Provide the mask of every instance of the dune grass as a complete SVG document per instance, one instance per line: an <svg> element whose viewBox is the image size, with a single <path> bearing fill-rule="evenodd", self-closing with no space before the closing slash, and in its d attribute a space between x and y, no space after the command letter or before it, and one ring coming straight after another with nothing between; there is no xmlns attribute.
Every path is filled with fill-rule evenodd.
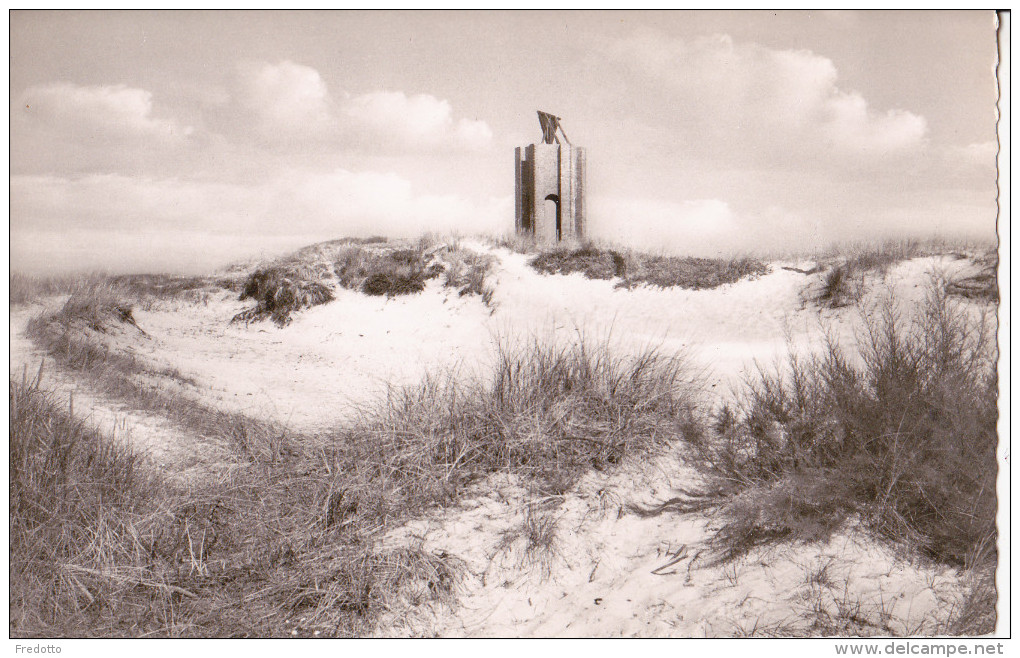
<svg viewBox="0 0 1020 658"><path fill-rule="evenodd" d="M590 245L577 249L557 248L542 252L530 260L530 265L539 272L550 274L568 274L581 271L587 278L607 280L620 277L619 287L627 287L644 284L666 288L675 287L698 290L714 288L748 278L754 278L768 272L768 265L750 258L715 259L647 254L633 251L622 252Z"/></svg>
<svg viewBox="0 0 1020 658"><path fill-rule="evenodd" d="M998 259L994 245L936 240L884 240L886 241L847 243L836 245L818 259L825 271L820 289L814 299L816 303L829 308L838 308L857 305L863 298L866 290L866 276L884 277L893 265L916 258L931 256L949 256L959 259L968 258L980 267L980 272L957 281L945 282L950 294L985 301L998 301L998 291L996 271Z"/></svg>
<svg viewBox="0 0 1020 658"><path fill-rule="evenodd" d="M39 379L10 380L10 462L11 634L16 636L79 635L92 625L100 635L111 630L96 622L112 609L121 609L126 616L139 612L132 591L149 589L173 596L173 585L151 573L147 566L148 550L136 537L138 528L161 510L160 481L128 449L111 443L69 413L39 388ZM159 617L160 611L144 606L144 613Z"/></svg>
<svg viewBox="0 0 1020 658"><path fill-rule="evenodd" d="M891 300L864 312L865 329L855 349L847 350L831 338L820 357L791 355L785 369L763 372L746 390L739 411L725 408L716 414L716 439L699 442L699 462L726 497L723 505L727 521L718 538L732 556L774 539L820 539L855 517L876 533L895 541L905 541L933 559L969 567L986 564L995 554L997 377L994 336L989 317L977 322L946 294L944 282L932 280L924 304L904 318Z"/></svg>
<svg viewBox="0 0 1020 658"><path fill-rule="evenodd" d="M461 247L455 243L444 255L444 266L443 283L444 287L456 290L460 296L473 294L479 295L487 306L491 305L493 290L487 286L488 277L495 265L497 258L488 254L482 254Z"/></svg>
<svg viewBox="0 0 1020 658"><path fill-rule="evenodd" d="M431 376L418 386L392 391L387 404L338 437L338 450L358 453L348 461L360 465L356 470L367 491L414 474L428 475L413 481L414 501L442 501L488 473L505 472L529 479L541 494L562 494L586 471L611 467L627 455L683 438L684 425L693 420L693 404L685 360L649 350L632 359L615 356L607 345L580 339L573 344L556 346L537 341L502 348L494 375L487 379L459 380L452 376Z"/></svg>
<svg viewBox="0 0 1020 658"><path fill-rule="evenodd" d="M357 635L370 631L373 617L402 598L419 604L449 598L462 567L456 558L415 547L385 548L361 530L336 522L322 462L293 451L287 461L254 459L247 468L200 487L184 490L163 479L143 458L114 443L69 414L39 387L39 381L11 381L11 635L15 637L100 637L123 636L271 637L302 635Z"/></svg>
<svg viewBox="0 0 1020 658"><path fill-rule="evenodd" d="M97 279L102 276L97 274L84 276L53 276L47 277L27 275L22 273L12 272L10 276L9 291L9 304L11 308L32 303L51 296L69 294L77 286L81 284L83 278L92 279Z"/></svg>

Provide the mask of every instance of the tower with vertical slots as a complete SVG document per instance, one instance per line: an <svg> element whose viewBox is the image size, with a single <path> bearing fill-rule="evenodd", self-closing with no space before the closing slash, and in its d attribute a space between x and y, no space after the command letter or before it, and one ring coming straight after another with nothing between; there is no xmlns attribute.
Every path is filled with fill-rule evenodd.
<svg viewBox="0 0 1020 658"><path fill-rule="evenodd" d="M515 226L517 234L532 236L541 243L576 242L584 238L585 224L585 178L586 158L585 149L571 144L561 126L559 117L540 111L538 115L543 134L542 143L515 148L516 169Z"/></svg>

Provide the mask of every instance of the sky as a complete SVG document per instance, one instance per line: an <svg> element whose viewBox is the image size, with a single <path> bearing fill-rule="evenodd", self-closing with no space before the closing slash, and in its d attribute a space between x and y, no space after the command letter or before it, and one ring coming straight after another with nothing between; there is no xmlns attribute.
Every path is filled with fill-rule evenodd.
<svg viewBox="0 0 1020 658"><path fill-rule="evenodd" d="M996 220L996 19L992 11L891 12L755 11L650 12L224 12L12 11L10 15L10 242L12 271L36 273L100 269L112 272L201 272L343 236L415 237L425 232L505 234L513 231L514 148L542 140L536 109L556 113L572 143L587 148L589 236L627 246L696 256L791 253L847 241L911 237L994 239Z"/></svg>

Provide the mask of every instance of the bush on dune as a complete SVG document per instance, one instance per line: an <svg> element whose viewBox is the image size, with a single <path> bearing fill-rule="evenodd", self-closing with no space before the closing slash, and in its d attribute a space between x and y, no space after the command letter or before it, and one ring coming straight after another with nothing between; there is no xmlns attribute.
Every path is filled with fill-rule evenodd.
<svg viewBox="0 0 1020 658"><path fill-rule="evenodd" d="M232 321L245 323L269 317L279 326L285 326L291 322L291 314L301 309L327 303L335 298L331 288L319 281L309 279L305 273L296 268L260 268L249 276L241 293L239 300L253 299L257 302L256 306L235 315Z"/></svg>
<svg viewBox="0 0 1020 658"><path fill-rule="evenodd" d="M892 540L906 541L933 558L970 567L995 555L997 411L996 351L990 327L983 321L976 325L961 306L949 299L941 282L932 282L926 300L909 322L899 315L891 301L866 313L864 334L859 338L860 364L856 362L831 338L823 355L806 360L793 354L783 372L763 373L748 389L740 414L725 410L716 416L717 441L703 440L698 444L700 465L713 475L720 492L735 496L721 502L728 520L718 538L735 555L767 540L783 537L821 539L852 516Z"/></svg>
<svg viewBox="0 0 1020 658"><path fill-rule="evenodd" d="M350 249L338 255L335 260L334 269L338 280L343 287L359 291L372 296L385 296L389 297L418 293L424 290L427 281L438 276L442 268L432 262L427 249L427 243L423 242L416 248L378 250Z"/></svg>
<svg viewBox="0 0 1020 658"><path fill-rule="evenodd" d="M43 317L34 318L29 323L29 333L38 336L49 331L51 327L63 333L73 329L80 330L86 329L102 333L107 333L124 324L132 326L141 333L145 333L137 324L133 315L134 302L132 296L120 285L106 278L90 277L76 281L67 300L56 313Z"/></svg>
<svg viewBox="0 0 1020 658"><path fill-rule="evenodd" d="M385 243L372 239L359 241L345 240L317 244L255 271L248 276L239 299L256 299L257 305L234 316L234 322L249 322L269 318L282 327L290 322L292 314L300 310L332 301L335 297L333 291L335 285L368 295L391 297L421 293L427 282L445 273L444 286L456 288L462 294L479 294L487 301L490 294L483 286L494 259L457 246L448 247L430 238L424 238L416 244Z"/></svg>

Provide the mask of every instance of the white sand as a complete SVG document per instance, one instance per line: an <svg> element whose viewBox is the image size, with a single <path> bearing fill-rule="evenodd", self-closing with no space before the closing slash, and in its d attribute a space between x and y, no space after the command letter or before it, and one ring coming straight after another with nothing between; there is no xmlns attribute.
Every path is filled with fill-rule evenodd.
<svg viewBox="0 0 1020 658"><path fill-rule="evenodd" d="M852 635L932 635L961 602L963 593L956 570L905 562L891 549L850 531L821 544L780 544L721 565L713 563L706 542L717 520L703 513L665 514L644 518L627 510L625 503L649 503L671 497L671 485L697 478L673 456L667 455L651 463L629 464L612 476L591 475L558 506L547 511L557 522L552 551L528 555L525 539L518 539L509 549L500 547L504 531L519 526L527 509L527 493L510 482L488 486L485 494L457 509L412 523L389 536L392 544L420 544L427 550L444 551L466 561L469 574L453 607L396 608L378 635L497 637L692 637L745 635L753 632L783 636L826 633L812 624L838 624L852 614L859 622Z"/></svg>
<svg viewBox="0 0 1020 658"><path fill-rule="evenodd" d="M326 430L350 418L360 406L376 403L389 387L416 383L427 372L459 367L463 374L485 374L493 357L496 340L538 336L570 340L579 332L596 340L608 338L625 350L638 350L651 345L665 353L686 352L692 357L692 373L704 373L706 391L726 394L757 361L768 364L786 352L786 335L798 349L816 349L823 328L829 326L845 339L853 336L855 309L821 311L800 299L810 277L774 266L770 274L711 290L696 291L642 287L632 290L614 289L614 281L591 281L580 275L542 276L526 265L527 256L491 249L501 260L494 274L493 309L486 308L476 295L461 297L431 280L423 294L389 299L338 289L335 302L299 312L290 325L281 329L270 322L228 324L232 316L249 305L224 292L204 306L172 306L134 313L138 322L153 338L132 345L136 353L160 367L173 367L196 381L203 398L224 408L280 421L302 431ZM934 267L962 268L967 261L927 258L899 264L886 278L901 300L917 299L926 272ZM479 250L490 250L482 245L468 245Z"/></svg>

